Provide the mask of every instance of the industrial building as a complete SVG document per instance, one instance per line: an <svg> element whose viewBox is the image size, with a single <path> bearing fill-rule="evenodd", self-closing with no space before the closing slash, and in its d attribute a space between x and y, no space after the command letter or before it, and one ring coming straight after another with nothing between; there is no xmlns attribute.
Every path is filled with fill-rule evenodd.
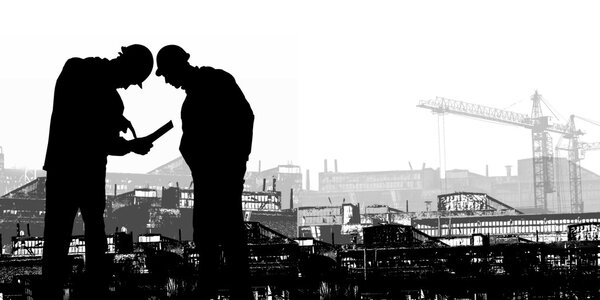
<svg viewBox="0 0 600 300"><path fill-rule="evenodd" d="M548 243L555 242L563 242L568 240L568 226L576 224L600 221L600 212L587 213L551 214L526 214L501 202L486 194L480 193L453 193L438 196L438 211L416 213L412 219L412 226L428 234L439 238L448 243L462 245L468 244L472 234L480 234L488 236L514 236L531 241Z"/></svg>
<svg viewBox="0 0 600 300"><path fill-rule="evenodd" d="M298 236L311 238L337 244L362 244L364 237L364 230L378 224L392 224L409 226L450 246L462 246L471 244L473 235L479 235L494 239L507 237L541 243L568 242L568 226L600 222L600 212L551 214L527 214L483 193L471 193L462 192L438 195L435 210L416 212L407 212L380 205L362 207L347 202L339 206L302 207L298 209Z"/></svg>
<svg viewBox="0 0 600 300"><path fill-rule="evenodd" d="M539 243L523 240L490 240L486 236L474 235L484 242L477 244L473 243L459 247L449 247L440 241L409 226L388 224L365 228L365 244L342 248L338 253L339 266L344 269L350 281L360 286L362 293L371 295L371 299L597 299L600 295L597 286L597 280L600 273L598 262L600 244L598 240L572 240L554 243ZM585 235L591 227L574 226L572 231Z"/></svg>
<svg viewBox="0 0 600 300"><path fill-rule="evenodd" d="M131 191L135 189L146 188L158 190L160 194L162 188L179 187L191 189L194 186L192 182L191 171L181 156L169 162L160 166L145 174L123 173L107 173L106 180L106 191L107 195L116 195ZM285 201L281 203L281 209L286 209L293 208L294 203L298 203L297 196L293 194L302 190L302 183L303 181L300 166L287 164L264 170L259 167L258 171L246 171L245 178L244 190L249 191L280 191L282 199L291 199L292 201Z"/></svg>
<svg viewBox="0 0 600 300"><path fill-rule="evenodd" d="M144 188L135 190L120 195L108 197L106 228L125 228L136 233L159 233L169 238L188 240L192 240L192 225L193 209L195 202L193 197L194 189L175 187L162 188L160 194L157 190ZM241 201L246 221L253 221L260 222L279 232L295 237L296 225L296 214L294 210L281 210L281 192L277 191L243 191Z"/></svg>
<svg viewBox="0 0 600 300"><path fill-rule="evenodd" d="M466 170L447 170L443 179L439 173L439 169L426 168L405 170L362 172L342 172L328 171L319 173L319 190L305 190L298 194L298 206L314 206L340 205L344 202L358 204L362 206L377 205L384 205L397 209L406 210L414 212L432 210L431 203L436 200L437 195L461 191L485 193L494 197L511 206L528 213L571 213L569 163L566 158L555 158L554 167L554 191L547 194L547 209L540 209L534 205L533 159L523 159L518 161L517 166L518 173L514 174L512 166L506 166L506 176L489 176L488 171L483 175ZM600 204L597 200L600 196L600 176L586 169L581 167L581 178L583 212L600 211Z"/></svg>
<svg viewBox="0 0 600 300"><path fill-rule="evenodd" d="M199 258L192 242L173 239L157 234L140 234L135 243L131 233L119 232L106 237L109 247L106 253L113 261L109 267L114 279L111 283L111 293L115 296L123 297L137 295L145 298L176 299L187 298L194 294L195 281L202 279L197 268ZM246 222L248 238L251 283L256 296L279 295L285 299L305 299L307 294L319 294L318 283L329 272L336 268L334 248L311 239L293 240L257 222ZM13 238L13 250L11 254L0 256L0 272L4 275L0 283L0 291L1 295L12 294L19 299L30 299L40 280L43 237L18 236ZM69 251L73 268L66 290L68 298L78 294L84 265L85 241L82 236L74 236ZM221 260L221 264L226 264L226 260ZM219 273L213 276L225 276Z"/></svg>
<svg viewBox="0 0 600 300"><path fill-rule="evenodd" d="M193 189L175 186L166 188L155 189L149 188L137 188L121 194L107 196L106 215L106 228L109 233L114 228L119 230L124 229L139 234L160 232L165 236L176 239L181 236L186 240L191 240L192 234L192 212L194 204ZM0 197L0 217L3 221L0 225L0 237L6 237L2 242L5 254L10 247L10 241L8 237L19 236L19 232L27 228L30 236L43 236L45 208L45 177L40 177ZM281 209L282 204L281 191L244 191L242 197L243 207L246 221L256 221L265 224L278 231L290 236L295 236L296 229L296 216L295 211ZM73 230L74 235L83 235L84 231L83 221L79 213L75 219Z"/></svg>

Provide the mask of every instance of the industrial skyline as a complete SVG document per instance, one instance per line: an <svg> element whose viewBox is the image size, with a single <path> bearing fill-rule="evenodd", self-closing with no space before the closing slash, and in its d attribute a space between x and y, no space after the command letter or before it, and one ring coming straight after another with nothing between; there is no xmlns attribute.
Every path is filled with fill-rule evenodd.
<svg viewBox="0 0 600 300"><path fill-rule="evenodd" d="M322 159L338 159L341 171L401 170L413 166L439 167L437 117L415 107L418 102L439 96L531 115L530 97L537 89L552 105L558 121L564 123L572 113L593 120L598 107L594 87L599 82L600 44L593 37L600 22L595 16L599 4L590 1L571 5L549 2L486 4L473 1L363 5L337 2L315 5L237 3L238 9L232 15L225 4L182 4L186 9L152 6L140 3L107 3L102 7L94 7L95 14L87 14L88 7L71 8L66 2L55 1L30 7L19 3L8 3L0 22L3 28L12 28L0 33L5 44L0 61L3 71L0 76L1 126L0 144L7 154L6 167L40 168L45 150L53 87L64 60L74 56L115 57L117 47L133 42L147 44L153 52L168 43L180 43L193 54L191 60L198 65L212 65L234 71L256 112L256 134L248 169L256 169L259 161L270 166L289 161L315 172L322 169ZM488 165L491 175L505 174L505 165L516 166L517 160L531 157L531 135L525 130L448 115L445 119L446 135L446 169L463 168L483 175ZM151 167L178 156L180 130L179 112L183 95L151 75L141 90L136 87L120 91L126 107L125 114L140 133L148 133L171 118L176 128L163 138L146 157L112 158L108 165L109 171L145 173ZM594 125L578 123L587 133L581 138L589 142L600 142L600 128ZM581 165L600 174L600 153L590 153ZM188 25L195 29L172 37L170 30ZM105 15L112 15L115 21L103 28ZM38 88L25 89L33 84Z"/></svg>

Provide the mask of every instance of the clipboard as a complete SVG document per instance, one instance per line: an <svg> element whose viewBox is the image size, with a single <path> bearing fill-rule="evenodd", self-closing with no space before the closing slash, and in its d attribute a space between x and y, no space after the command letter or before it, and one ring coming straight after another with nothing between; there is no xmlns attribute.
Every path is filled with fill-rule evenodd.
<svg viewBox="0 0 600 300"><path fill-rule="evenodd" d="M170 120L162 126L152 133L140 139L146 139L153 143L159 138L174 127L172 120Z"/></svg>

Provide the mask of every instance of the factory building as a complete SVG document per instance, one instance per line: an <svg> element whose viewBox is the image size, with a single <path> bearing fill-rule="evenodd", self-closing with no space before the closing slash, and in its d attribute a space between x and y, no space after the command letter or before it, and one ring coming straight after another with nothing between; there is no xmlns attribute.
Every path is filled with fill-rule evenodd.
<svg viewBox="0 0 600 300"><path fill-rule="evenodd" d="M360 283L361 291L375 299L580 299L597 299L600 295L597 288L597 279L600 274L600 266L597 261L600 256L600 243L597 239L599 222L570 226L569 240L555 243L538 243L520 239L493 239L480 235L473 235L484 243L464 245L460 247L449 247L438 239L430 236L410 226L400 225L380 225L364 229L365 239L364 244L343 248L337 252L338 260L346 276Z"/></svg>
<svg viewBox="0 0 600 300"><path fill-rule="evenodd" d="M223 201L219 199L203 199L197 202L194 199L194 189L175 187L168 188L162 188L160 193L156 190L143 188L112 197L108 197L107 228L124 228L128 231L132 231L136 233L159 233L166 237L175 239L192 240L192 230L193 206L202 205L202 201ZM279 232L295 237L296 225L296 213L292 210L281 210L281 191L243 191L241 199L245 220L260 222ZM220 212L211 211L206 214L219 214Z"/></svg>
<svg viewBox="0 0 600 300"><path fill-rule="evenodd" d="M0 229L0 241L2 245L3 253L9 253L11 246L10 236L42 236L43 232L45 211L45 177L40 177L0 197ZM83 235L83 222L79 213L76 218L73 230L74 235Z"/></svg>
<svg viewBox="0 0 600 300"><path fill-rule="evenodd" d="M453 193L438 196L438 211L418 213L412 218L412 225L425 233L439 238L452 245L469 245L472 234L480 234L488 236L514 236L531 241L548 243L568 240L568 226L576 224L600 221L600 213L546 214L526 214L503 203L486 194L478 193Z"/></svg>
<svg viewBox="0 0 600 300"><path fill-rule="evenodd" d="M10 253L13 257L41 257L43 254L43 250L44 240L42 236L13 236L11 239L12 245ZM106 236L107 246L106 254L112 254L125 251L123 245L127 244L122 241L127 238L131 239L131 234L120 232ZM68 254L71 255L79 255L83 256L85 253L85 239L83 235L76 235L72 237L69 247Z"/></svg>
<svg viewBox="0 0 600 300"><path fill-rule="evenodd" d="M438 195L436 203L436 210L409 213L385 206L377 205L362 208L358 205L346 203L340 206L302 207L298 209L298 237L310 237L318 240L343 244L359 244L363 242L365 229L380 224L394 224L410 226L429 236L436 238L450 246L464 246L473 244L473 235L484 236L489 239L503 239L524 240L543 243L564 242L568 240L568 228L573 225L600 222L600 213L538 214L526 214L484 193L471 193L462 192ZM352 218L359 215L360 219Z"/></svg>
<svg viewBox="0 0 600 300"><path fill-rule="evenodd" d="M250 171L246 173L245 180L245 189L251 191L259 191L274 190L281 191L281 195L282 199L288 199L291 201L283 201L281 209L291 209L298 205L297 195L301 190L302 192L303 180L300 166L288 164L286 165L278 165L277 167L265 170L260 170L257 172Z"/></svg>
<svg viewBox="0 0 600 300"><path fill-rule="evenodd" d="M364 172L341 172L325 170L319 174L319 191L306 190L298 195L299 206L314 206L340 205L344 202L359 204L364 207L370 205L384 205L393 208L413 212L435 210L431 205L437 195L463 191L483 193L493 196L505 203L526 213L546 214L551 213L571 213L569 162L564 158L555 158L554 167L554 191L547 194L547 210L536 208L534 202L533 175L533 159L520 159L517 166L518 174L514 174L512 166L508 165L504 176L490 176L488 165L484 175L461 169L447 170L443 179L439 173L439 169L426 168L405 170ZM584 205L584 212L600 211L600 176L582 167L581 172L582 197Z"/></svg>

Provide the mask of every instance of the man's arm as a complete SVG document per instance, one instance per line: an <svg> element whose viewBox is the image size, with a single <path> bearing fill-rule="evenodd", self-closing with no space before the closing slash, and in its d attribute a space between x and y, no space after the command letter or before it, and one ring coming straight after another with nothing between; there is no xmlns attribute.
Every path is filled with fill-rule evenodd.
<svg viewBox="0 0 600 300"><path fill-rule="evenodd" d="M142 155L146 155L153 146L152 142L146 139L138 139L134 129L130 121L123 116L122 115L120 119L117 123L117 135L121 132L125 133L130 129L135 139L129 141L120 136L109 140L108 150L108 154L116 156L122 156L132 152Z"/></svg>
<svg viewBox="0 0 600 300"><path fill-rule="evenodd" d="M110 147L108 149L108 153L109 155L118 156L123 156L131 152L131 148L128 141L123 138L119 136L119 137L115 139L110 143Z"/></svg>
<svg viewBox="0 0 600 300"><path fill-rule="evenodd" d="M108 155L119 156L123 156L131 152L138 154L143 155L147 154L154 145L146 139L138 138L128 141L121 137L114 140L108 150Z"/></svg>

